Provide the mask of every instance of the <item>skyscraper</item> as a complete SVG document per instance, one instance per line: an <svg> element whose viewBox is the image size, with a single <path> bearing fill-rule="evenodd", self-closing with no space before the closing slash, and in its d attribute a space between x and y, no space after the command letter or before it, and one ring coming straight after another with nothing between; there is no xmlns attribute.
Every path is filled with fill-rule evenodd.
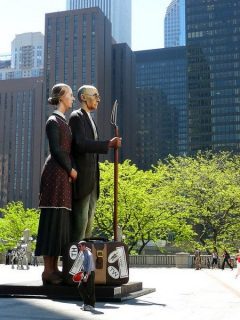
<svg viewBox="0 0 240 320"><path fill-rule="evenodd" d="M112 126L110 124L110 118L112 106L115 99L119 101L118 123L121 135L125 142L125 147L120 150L120 160L132 158L133 150L132 146L134 137L130 132L133 126L133 114L135 99L135 61L133 53L127 44L112 44L111 29L111 24L99 7L74 10L60 12L50 13L46 15L45 29L45 62L44 101L47 101L51 87L56 83L61 82L67 83L72 87L74 96L77 96L77 89L83 84L91 84L97 87L101 96L101 101L98 109L94 116L96 122L98 123L99 135L102 139L109 139L114 134ZM51 111L46 102L46 118ZM77 98L74 104L74 108L78 108L79 104ZM108 153L107 157L112 159L112 153Z"/></svg>
<svg viewBox="0 0 240 320"><path fill-rule="evenodd" d="M207 0L186 0L186 21L187 39L188 83L189 132L190 144L190 151L194 152L199 149L204 150L210 149L215 151L224 150L228 150L236 152L240 151L240 0Z"/></svg>
<svg viewBox="0 0 240 320"><path fill-rule="evenodd" d="M117 43L127 43L131 48L131 24L132 0L67 0L67 10L81 9L85 8L98 7L102 10L106 17L111 21L112 25L112 35L114 39L115 39Z"/></svg>
<svg viewBox="0 0 240 320"><path fill-rule="evenodd" d="M185 0L172 0L168 7L167 8L164 21L164 46L167 47L184 46L186 41L185 40Z"/></svg>
<svg viewBox="0 0 240 320"><path fill-rule="evenodd" d="M176 155L182 155L187 153L188 133L187 110L186 87L186 47L177 47L175 48L169 48L140 51L135 52L136 58L136 97L137 101L136 105L137 109L135 113L137 118L136 123L136 149L137 165L143 169L148 169L160 159L166 158L169 154Z"/></svg>
<svg viewBox="0 0 240 320"><path fill-rule="evenodd" d="M43 124L41 123L42 115L42 95L43 79L39 77L34 78L18 79L1 81L0 92L0 108L1 112L0 123L0 207L4 206L10 201L23 201L24 205L29 208L38 206L38 200L40 176L43 159L40 148L42 135L42 130Z"/></svg>
<svg viewBox="0 0 240 320"><path fill-rule="evenodd" d="M33 33L28 33L18 34L12 42L11 47L11 67L17 71L22 71L22 77L30 77L42 75L43 68L44 62L44 35L40 32L35 32Z"/></svg>
<svg viewBox="0 0 240 320"><path fill-rule="evenodd" d="M44 55L44 35L40 32L17 34L15 38L12 42L11 49L11 57L10 55L11 62L11 66L0 67L0 80L4 80L24 78L31 77L38 77L43 75Z"/></svg>
<svg viewBox="0 0 240 320"><path fill-rule="evenodd" d="M94 116L98 125L99 135L103 139L111 138L112 130L110 123L111 107L112 100L111 95L111 71L112 48L111 25L109 20L107 19L99 8L90 8L88 9L76 10L57 12L46 14L45 23L45 56L44 79L44 89L45 117L47 118L51 111L47 102L52 86L56 83L63 82L68 84L72 87L75 98L77 95L77 89L84 84L91 84L97 87L101 96L101 101L98 109ZM76 98L74 108L78 107L79 103ZM47 143L45 151L47 152Z"/></svg>
<svg viewBox="0 0 240 320"><path fill-rule="evenodd" d="M136 111L135 106L136 98L135 75L135 55L127 45L128 44L114 44L112 50L112 92L113 102L116 98L119 104L118 109L117 123L119 127L119 133L123 140L123 147L119 149L119 154L120 162L124 160L129 159L135 162L136 158L135 148L134 147L136 143L135 139L136 129Z"/></svg>

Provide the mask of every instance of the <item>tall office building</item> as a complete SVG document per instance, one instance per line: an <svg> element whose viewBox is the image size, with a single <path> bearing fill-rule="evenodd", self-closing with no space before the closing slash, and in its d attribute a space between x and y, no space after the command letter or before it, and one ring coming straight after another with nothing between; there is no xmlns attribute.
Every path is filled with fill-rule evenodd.
<svg viewBox="0 0 240 320"><path fill-rule="evenodd" d="M185 0L172 0L168 7L167 8L164 20L164 45L165 47L169 47L184 46L186 42L185 31Z"/></svg>
<svg viewBox="0 0 240 320"><path fill-rule="evenodd" d="M118 109L118 113L117 122L119 129L119 133L123 140L123 147L119 149L119 155L120 161L128 159L132 160L134 162L136 161L136 157L135 150L134 146L136 145L136 116L135 103L136 98L135 75L135 56L127 44L114 44L112 51L112 93L113 103L116 98L119 104Z"/></svg>
<svg viewBox="0 0 240 320"><path fill-rule="evenodd" d="M84 8L99 7L104 13L107 18L111 21L112 25L112 35L114 39L115 39L117 43L127 43L131 48L131 24L132 0L67 0L67 10L83 9Z"/></svg>
<svg viewBox="0 0 240 320"><path fill-rule="evenodd" d="M23 201L26 207L38 207L39 182L43 158L41 155L40 144L41 146L42 128L41 118L42 108L42 97L43 79L38 77L22 79L1 81L0 92L0 110L1 114L0 121L0 207L4 206L10 201Z"/></svg>
<svg viewBox="0 0 240 320"><path fill-rule="evenodd" d="M38 77L43 76L44 54L44 37L42 33L38 32L28 33L18 34L12 42L10 59L11 63L10 66L5 64L5 66L0 63L0 80L4 80L24 78L31 77Z"/></svg>
<svg viewBox="0 0 240 320"><path fill-rule="evenodd" d="M28 33L18 34L12 42L11 47L11 68L16 70L16 72L21 71L22 77L34 77L41 76L43 72L44 58L44 35L40 32L36 32L32 33Z"/></svg>
<svg viewBox="0 0 240 320"><path fill-rule="evenodd" d="M43 68L44 41L44 35L40 32L36 32L32 33L28 33L18 34L12 42L11 46L12 68L18 69L31 68Z"/></svg>
<svg viewBox="0 0 240 320"><path fill-rule="evenodd" d="M236 152L240 151L240 0L207 0L186 0L186 19L187 41L188 80L189 135L190 141L190 151L211 149L215 151L224 150L230 150Z"/></svg>
<svg viewBox="0 0 240 320"><path fill-rule="evenodd" d="M143 169L148 169L160 159L166 158L169 154L176 155L181 155L186 154L188 150L187 146L188 142L187 110L186 87L186 51L185 47L177 47L175 48L170 48L140 51L135 52L136 58L136 95L137 99L136 106L137 107L136 114L137 119L136 130L136 147L137 165Z"/></svg>
<svg viewBox="0 0 240 320"><path fill-rule="evenodd" d="M101 101L98 109L94 116L97 123L101 139L107 139L111 137L112 133L112 129L110 124L111 106L112 101L111 94L111 68L112 48L111 25L109 21L99 8L91 8L87 9L65 11L46 14L45 23L45 52L44 83L44 89L45 117L47 118L52 111L47 102L47 99L50 95L52 86L56 83L63 82L68 84L73 88L73 93L77 98L77 91L80 86L84 84L91 84L97 87L101 96ZM78 107L80 103L76 100L74 104L74 108ZM47 154L47 143L45 149Z"/></svg>
<svg viewBox="0 0 240 320"><path fill-rule="evenodd" d="M101 96L101 101L98 109L94 116L97 123L101 139L108 139L114 135L113 128L110 124L110 117L114 100L117 99L119 104L118 113L118 122L120 133L124 140L125 145L119 152L121 161L128 158L133 159L133 149L132 147L134 136L131 132L133 126L134 118L133 112L135 101L135 61L133 53L127 44L112 44L111 29L111 23L98 7L79 10L73 10L46 14L45 39L45 73L44 96L45 102L49 95L51 87L58 82L64 82L69 84L73 88L73 92L76 97L77 89L83 84L94 84L98 89ZM51 111L46 102L46 118ZM79 103L76 98L74 108L78 107ZM112 159L112 152L109 152L108 159ZM105 156L100 159L107 159Z"/></svg>

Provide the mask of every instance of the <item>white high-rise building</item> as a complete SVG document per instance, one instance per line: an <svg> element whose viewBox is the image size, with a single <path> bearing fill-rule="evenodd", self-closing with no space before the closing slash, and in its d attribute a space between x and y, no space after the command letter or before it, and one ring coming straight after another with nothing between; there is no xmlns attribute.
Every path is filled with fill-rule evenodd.
<svg viewBox="0 0 240 320"><path fill-rule="evenodd" d="M12 58L11 67L17 69L41 68L43 68L44 62L44 35L40 32L35 32L31 33L25 33L16 35L15 39L11 42L11 56Z"/></svg>
<svg viewBox="0 0 240 320"><path fill-rule="evenodd" d="M167 8L164 21L164 47L170 47L183 46L186 44L185 27L185 0L172 0L168 7Z"/></svg>
<svg viewBox="0 0 240 320"><path fill-rule="evenodd" d="M93 7L99 7L104 13L107 18L111 21L112 25L112 35L114 39L115 39L117 43L127 43L131 48L131 22L132 4L132 0L67 0L67 10L71 10L88 8Z"/></svg>
<svg viewBox="0 0 240 320"><path fill-rule="evenodd" d="M0 80L17 79L21 78L34 77L38 77L43 75L44 61L44 35L40 32L35 32L31 33L25 33L16 35L15 39L11 42L11 65L4 66L4 64L0 64Z"/></svg>

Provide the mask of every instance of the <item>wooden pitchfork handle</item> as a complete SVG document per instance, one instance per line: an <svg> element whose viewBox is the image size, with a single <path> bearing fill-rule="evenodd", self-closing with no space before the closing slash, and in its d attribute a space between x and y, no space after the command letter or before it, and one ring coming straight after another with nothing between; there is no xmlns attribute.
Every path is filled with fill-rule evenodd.
<svg viewBox="0 0 240 320"><path fill-rule="evenodd" d="M113 221L114 241L118 241L118 167L119 157L118 148L114 148L114 204ZM116 99L115 101L112 109L111 120L111 124L113 125L114 129L114 133L115 137L119 137L119 132L117 124L117 111L118 103Z"/></svg>

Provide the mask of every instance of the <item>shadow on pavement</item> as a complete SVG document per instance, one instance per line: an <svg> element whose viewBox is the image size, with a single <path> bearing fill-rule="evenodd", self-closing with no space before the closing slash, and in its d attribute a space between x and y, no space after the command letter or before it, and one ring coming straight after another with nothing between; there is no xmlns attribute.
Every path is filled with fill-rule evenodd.
<svg viewBox="0 0 240 320"><path fill-rule="evenodd" d="M143 306L150 305L156 305L164 307L168 306L166 305L168 304L156 303L155 303L139 299L135 300L135 299L132 300L131 301L130 299L129 304L134 305L140 306L143 305Z"/></svg>
<svg viewBox="0 0 240 320"><path fill-rule="evenodd" d="M33 319L50 320L48 319L69 320L73 320L73 317L62 310L56 311L58 310L51 310L50 306L41 305L36 305L32 300L24 301L19 299L11 298L0 298L0 305L1 313L0 318L3 319L20 320Z"/></svg>

